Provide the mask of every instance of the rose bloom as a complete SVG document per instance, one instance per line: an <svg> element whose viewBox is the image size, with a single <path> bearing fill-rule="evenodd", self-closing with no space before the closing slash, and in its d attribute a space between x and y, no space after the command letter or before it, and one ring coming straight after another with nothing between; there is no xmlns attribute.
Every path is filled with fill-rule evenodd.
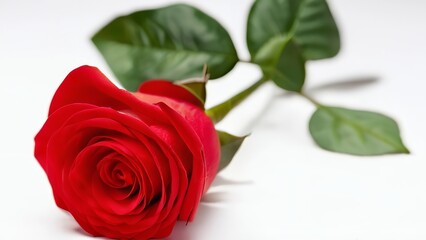
<svg viewBox="0 0 426 240"><path fill-rule="evenodd" d="M163 238L170 234L177 220L189 221L193 219L202 195L208 188L215 176L218 168L220 155L220 145L213 123L204 113L202 103L187 90L170 82L160 80L148 81L142 84L137 92L133 93L117 88L95 67L83 66L72 71L65 79L56 92L52 100L47 121L35 138L35 156L44 170L51 184L56 204L61 208L71 213L83 229L92 235L123 239L138 239Z"/></svg>

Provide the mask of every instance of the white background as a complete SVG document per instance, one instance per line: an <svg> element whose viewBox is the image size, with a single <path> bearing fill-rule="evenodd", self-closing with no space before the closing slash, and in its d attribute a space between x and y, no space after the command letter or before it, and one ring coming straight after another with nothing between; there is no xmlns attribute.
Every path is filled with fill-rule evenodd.
<svg viewBox="0 0 426 240"><path fill-rule="evenodd" d="M363 158L327 152L316 147L308 133L307 122L314 109L305 99L275 89L271 84L266 86L225 120L221 128L239 134L252 132L233 162L219 177L204 199L194 222L188 225L179 223L170 239L201 240L266 239L315 240L359 240L426 239L426 94L426 1L384 0L334 0L329 3L341 30L343 44L341 53L335 59L309 63L306 91L323 103L369 110L377 110L395 118L399 122L405 142L411 151L411 155L393 155ZM69 215L61 211L55 206L46 176L33 156L33 138L44 122L52 95L67 73L82 64L96 65L112 79L114 78L101 57L89 40L90 36L115 16L144 8L161 6L173 1L94 0L36 0L0 0L0 239L89 239ZM250 58L245 46L245 19L252 1L233 1L227 0L203 1L189 1L220 21L230 32L242 59ZM238 64L234 71L222 79L209 83L208 106L217 103L253 82L259 75L259 70L249 64ZM356 80L377 80L363 86L334 83Z"/></svg>

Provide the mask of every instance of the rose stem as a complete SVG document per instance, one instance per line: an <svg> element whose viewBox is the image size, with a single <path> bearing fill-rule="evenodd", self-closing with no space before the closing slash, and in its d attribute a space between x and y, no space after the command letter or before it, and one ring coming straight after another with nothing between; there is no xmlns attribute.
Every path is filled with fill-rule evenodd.
<svg viewBox="0 0 426 240"><path fill-rule="evenodd" d="M233 96L227 100L211 108L206 110L206 114L211 118L214 123L217 123L221 121L233 108L237 106L249 96L256 90L264 83L268 81L267 77L264 76L256 82L255 83L244 90Z"/></svg>

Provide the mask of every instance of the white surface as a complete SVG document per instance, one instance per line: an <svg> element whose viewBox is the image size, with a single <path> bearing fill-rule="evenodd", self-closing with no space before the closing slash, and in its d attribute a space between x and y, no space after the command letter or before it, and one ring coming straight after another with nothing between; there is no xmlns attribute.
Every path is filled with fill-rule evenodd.
<svg viewBox="0 0 426 240"><path fill-rule="evenodd" d="M413 154L362 158L326 152L316 147L308 135L307 121L314 108L304 99L275 91L271 85L265 87L225 121L220 127L238 133L253 131L232 164L220 176L205 198L194 222L188 225L179 223L170 239L201 240L270 239L313 240L361 240L400 239L409 240L426 239L426 153L425 140L426 38L426 1L412 1L332 0L330 4L341 30L343 48L338 58L309 64L307 86L313 96L324 103L380 111L396 118L401 126L403 138ZM0 5L0 158L0 239L91 239L79 231L74 220L55 206L46 176L33 157L33 137L45 121L50 100L56 88L68 72L79 65L88 64L97 66L113 79L111 73L88 39L100 27L115 16L138 9L163 5L172 1L157 1L105 0L101 1L1 0ZM231 1L227 0L201 1L186 1L194 4L215 17L231 32L241 58L249 59L245 47L245 17L252 1ZM230 75L209 85L209 105L217 103L255 79L259 73L255 67L240 63ZM317 88L325 83L372 77L380 78L377 83L355 89ZM235 184L220 185L222 176L240 182ZM269 105L268 109L256 112L262 117L255 119L251 110ZM277 96L268 103L268 94L276 92Z"/></svg>

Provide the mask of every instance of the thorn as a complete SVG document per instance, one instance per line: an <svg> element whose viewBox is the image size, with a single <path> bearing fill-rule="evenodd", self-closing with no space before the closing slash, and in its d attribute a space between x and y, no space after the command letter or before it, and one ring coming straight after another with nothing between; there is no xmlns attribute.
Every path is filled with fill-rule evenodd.
<svg viewBox="0 0 426 240"><path fill-rule="evenodd" d="M205 84L209 79L210 77L210 74L208 72L208 68L207 64L204 64L203 67L203 77L202 79Z"/></svg>

